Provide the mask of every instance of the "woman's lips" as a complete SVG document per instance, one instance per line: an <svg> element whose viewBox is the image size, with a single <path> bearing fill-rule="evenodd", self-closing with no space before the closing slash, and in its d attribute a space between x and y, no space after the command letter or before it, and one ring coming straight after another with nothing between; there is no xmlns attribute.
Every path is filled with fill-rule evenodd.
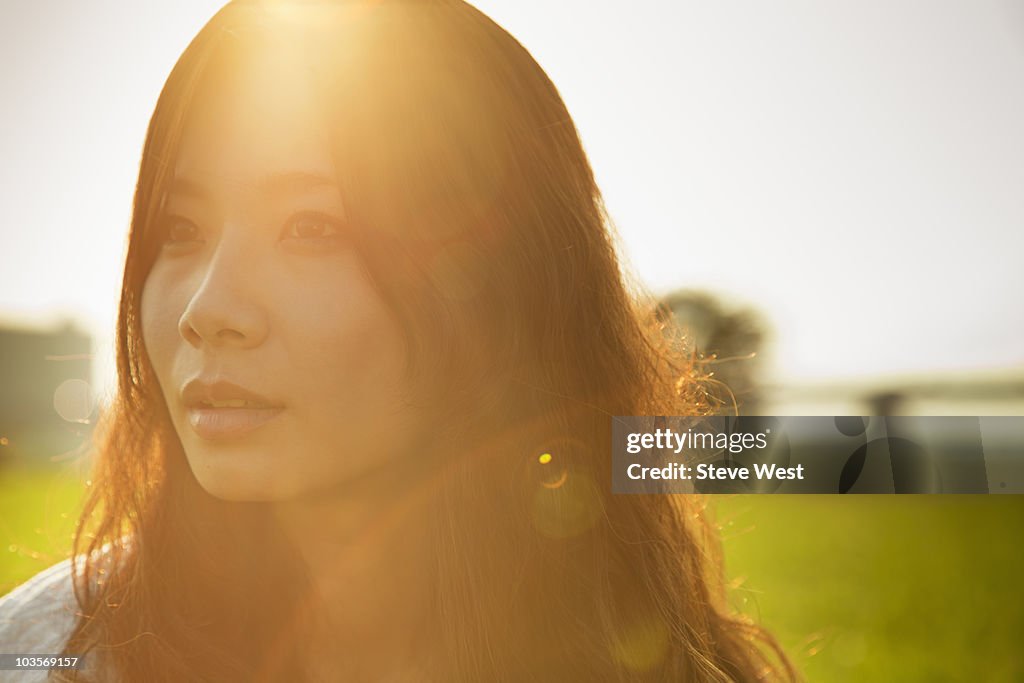
<svg viewBox="0 0 1024 683"><path fill-rule="evenodd" d="M199 437L206 440L220 440L240 437L250 433L272 420L284 410L282 407L211 407L199 405L188 408L187 413L190 425Z"/></svg>

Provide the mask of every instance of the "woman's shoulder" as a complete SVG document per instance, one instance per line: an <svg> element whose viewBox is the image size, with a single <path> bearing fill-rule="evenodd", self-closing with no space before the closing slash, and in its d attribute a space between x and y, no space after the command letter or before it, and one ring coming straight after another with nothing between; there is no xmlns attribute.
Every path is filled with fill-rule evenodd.
<svg viewBox="0 0 1024 683"><path fill-rule="evenodd" d="M71 560L69 559L47 568L0 598L0 652L30 654L56 654L62 650L76 623L79 611L79 607L73 589Z"/></svg>
<svg viewBox="0 0 1024 683"><path fill-rule="evenodd" d="M0 598L0 654L58 654L63 650L77 624L81 611L74 588L75 577L71 559L66 559L38 573ZM112 569L115 555L111 553L112 545L108 544L87 554L76 556L76 564L80 573L88 563L106 573ZM82 671L96 680L117 681L116 677L106 668L108 664L105 658L97 658L96 653L91 652L86 656ZM0 683L34 683L48 680L48 672L44 670L24 671L0 671ZM131 549L133 545L131 537L124 537L118 542L124 549ZM97 588L95 577L89 588Z"/></svg>

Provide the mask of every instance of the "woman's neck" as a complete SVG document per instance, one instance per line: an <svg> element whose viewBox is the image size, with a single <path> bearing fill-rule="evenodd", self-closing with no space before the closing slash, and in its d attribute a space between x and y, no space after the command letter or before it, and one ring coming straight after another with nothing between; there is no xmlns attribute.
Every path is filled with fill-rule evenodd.
<svg viewBox="0 0 1024 683"><path fill-rule="evenodd" d="M273 505L278 524L300 553L312 580L314 613L310 614L311 657L319 659L336 680L343 667L352 679L384 680L386 672L379 667L399 665L419 666L432 648L424 637L437 632L432 626L435 570L435 560L431 539L431 521L437 490L428 479L398 482L393 478L361 482L327 494Z"/></svg>

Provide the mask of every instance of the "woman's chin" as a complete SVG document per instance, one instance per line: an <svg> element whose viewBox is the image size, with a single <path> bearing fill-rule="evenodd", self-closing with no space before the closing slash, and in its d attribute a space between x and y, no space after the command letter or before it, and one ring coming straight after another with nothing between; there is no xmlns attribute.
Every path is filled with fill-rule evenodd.
<svg viewBox="0 0 1024 683"><path fill-rule="evenodd" d="M225 462L226 458L204 457L200 463L190 459L193 474L200 487L211 496L229 502L272 502L286 500L296 495L286 476L273 476L274 468L257 466L253 460L259 460L257 456L244 463L234 462Z"/></svg>

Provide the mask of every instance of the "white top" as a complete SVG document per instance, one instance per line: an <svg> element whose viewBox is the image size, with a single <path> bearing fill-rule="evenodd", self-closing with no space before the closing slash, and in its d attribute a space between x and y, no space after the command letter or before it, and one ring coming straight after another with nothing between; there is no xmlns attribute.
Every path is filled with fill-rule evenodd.
<svg viewBox="0 0 1024 683"><path fill-rule="evenodd" d="M9 593L0 597L0 654L57 654L61 652L75 625L79 608L73 592L70 560L65 560L37 574ZM0 670L0 683L43 683L47 681L48 670Z"/></svg>

